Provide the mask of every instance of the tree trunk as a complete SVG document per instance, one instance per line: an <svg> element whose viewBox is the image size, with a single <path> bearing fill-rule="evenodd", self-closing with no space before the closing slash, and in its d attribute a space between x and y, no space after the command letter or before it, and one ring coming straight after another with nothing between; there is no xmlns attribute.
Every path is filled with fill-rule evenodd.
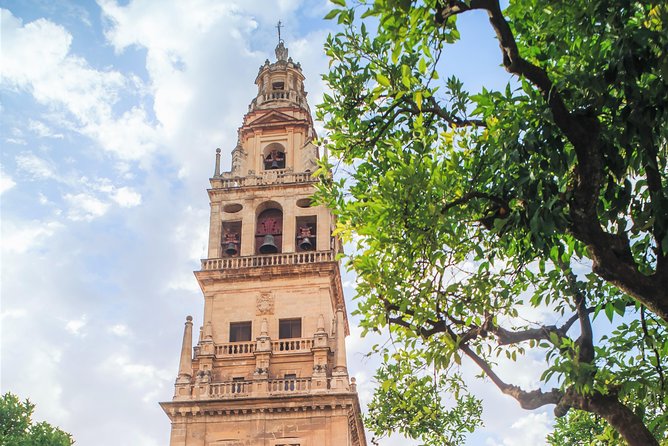
<svg viewBox="0 0 668 446"><path fill-rule="evenodd" d="M615 396L596 394L592 396L584 396L571 394L564 397L568 400L569 405L574 408L594 413L602 417L622 436L629 446L659 446L658 440L654 436L647 428L641 419L631 410L619 401Z"/></svg>

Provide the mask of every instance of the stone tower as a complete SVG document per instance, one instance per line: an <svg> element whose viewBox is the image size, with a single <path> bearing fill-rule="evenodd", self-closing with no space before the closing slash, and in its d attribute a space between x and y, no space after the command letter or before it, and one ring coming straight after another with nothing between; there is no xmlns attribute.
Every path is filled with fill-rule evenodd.
<svg viewBox="0 0 668 446"><path fill-rule="evenodd" d="M192 350L192 317L186 319L180 362L173 401L160 403L172 423L170 446L366 446L355 382L349 378L346 362L345 342L348 326L337 255L339 243L332 235L333 217L327 208L311 205L318 149L312 142L315 134L304 87L301 66L290 58L283 42L279 41L276 51L276 62L262 64L255 82L258 89L240 128L229 172L220 173L220 150L217 150L215 169L208 192L211 207L208 254L195 274L204 296L203 320L197 344Z"/></svg>

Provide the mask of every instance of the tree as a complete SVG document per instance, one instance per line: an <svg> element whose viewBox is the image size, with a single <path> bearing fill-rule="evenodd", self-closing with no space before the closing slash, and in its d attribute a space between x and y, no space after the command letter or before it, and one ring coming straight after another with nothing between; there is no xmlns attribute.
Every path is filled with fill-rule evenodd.
<svg viewBox="0 0 668 446"><path fill-rule="evenodd" d="M666 436L667 420L646 415L665 413L668 303L668 173L667 164L668 108L667 8L662 3L603 0L560 2L515 0L503 11L496 0L446 1L380 0L332 10L327 16L343 26L325 45L332 64L324 78L332 90L317 111L329 132L327 148L347 175L328 177L335 166L324 160L319 199L333 208L338 217L338 234L358 245L348 261L358 276L359 311L365 331L388 329L396 346L419 351L424 363L443 373L468 356L498 388L528 409L554 404L556 416L565 416L571 408L592 413L606 420L631 445L655 445ZM466 92L460 79L439 77L449 45L458 40L457 15L486 13L499 42L502 65L516 79L503 91ZM498 355L520 361L525 353L545 355L544 389L526 390L507 382L494 371ZM384 356L386 369L397 362L388 345L375 348ZM395 367L394 382L406 374L406 367ZM366 28L370 22L378 27L372 35Z"/></svg>
<svg viewBox="0 0 668 446"><path fill-rule="evenodd" d="M74 444L71 435L45 422L33 423L32 416L35 406L28 400L21 402L17 396L7 391L0 400L0 446L70 446Z"/></svg>

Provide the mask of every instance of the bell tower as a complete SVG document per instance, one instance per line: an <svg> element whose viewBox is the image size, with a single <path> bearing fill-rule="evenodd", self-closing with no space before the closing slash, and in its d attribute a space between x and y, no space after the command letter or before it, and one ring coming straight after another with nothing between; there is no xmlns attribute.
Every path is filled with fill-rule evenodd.
<svg viewBox="0 0 668 446"><path fill-rule="evenodd" d="M257 92L238 132L238 143L232 151L231 170L221 173L219 148L208 194L211 208L208 253L195 275L204 296L203 317L196 347L192 348L192 317L186 318L180 362L173 401L160 403L171 422L170 446L366 446L355 380L348 375L344 340L349 331L338 261L339 242L332 236L333 218L327 208L310 203L315 181L312 176L319 155L300 64L290 58L282 40L278 42L275 62L265 61L256 77Z"/></svg>

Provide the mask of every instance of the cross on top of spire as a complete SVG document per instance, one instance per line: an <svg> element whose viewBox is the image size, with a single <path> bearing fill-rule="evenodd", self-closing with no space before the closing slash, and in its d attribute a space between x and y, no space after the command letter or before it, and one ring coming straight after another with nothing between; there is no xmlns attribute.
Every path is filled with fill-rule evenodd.
<svg viewBox="0 0 668 446"><path fill-rule="evenodd" d="M283 26L280 20L279 20L276 26L278 33L278 44L275 50L276 56L278 61L287 61L288 57L288 52L287 48L285 48L283 39L281 37L281 27Z"/></svg>
<svg viewBox="0 0 668 446"><path fill-rule="evenodd" d="M276 27L278 31L278 42L280 43L282 42L281 35L281 27L283 26L280 20L279 20Z"/></svg>

